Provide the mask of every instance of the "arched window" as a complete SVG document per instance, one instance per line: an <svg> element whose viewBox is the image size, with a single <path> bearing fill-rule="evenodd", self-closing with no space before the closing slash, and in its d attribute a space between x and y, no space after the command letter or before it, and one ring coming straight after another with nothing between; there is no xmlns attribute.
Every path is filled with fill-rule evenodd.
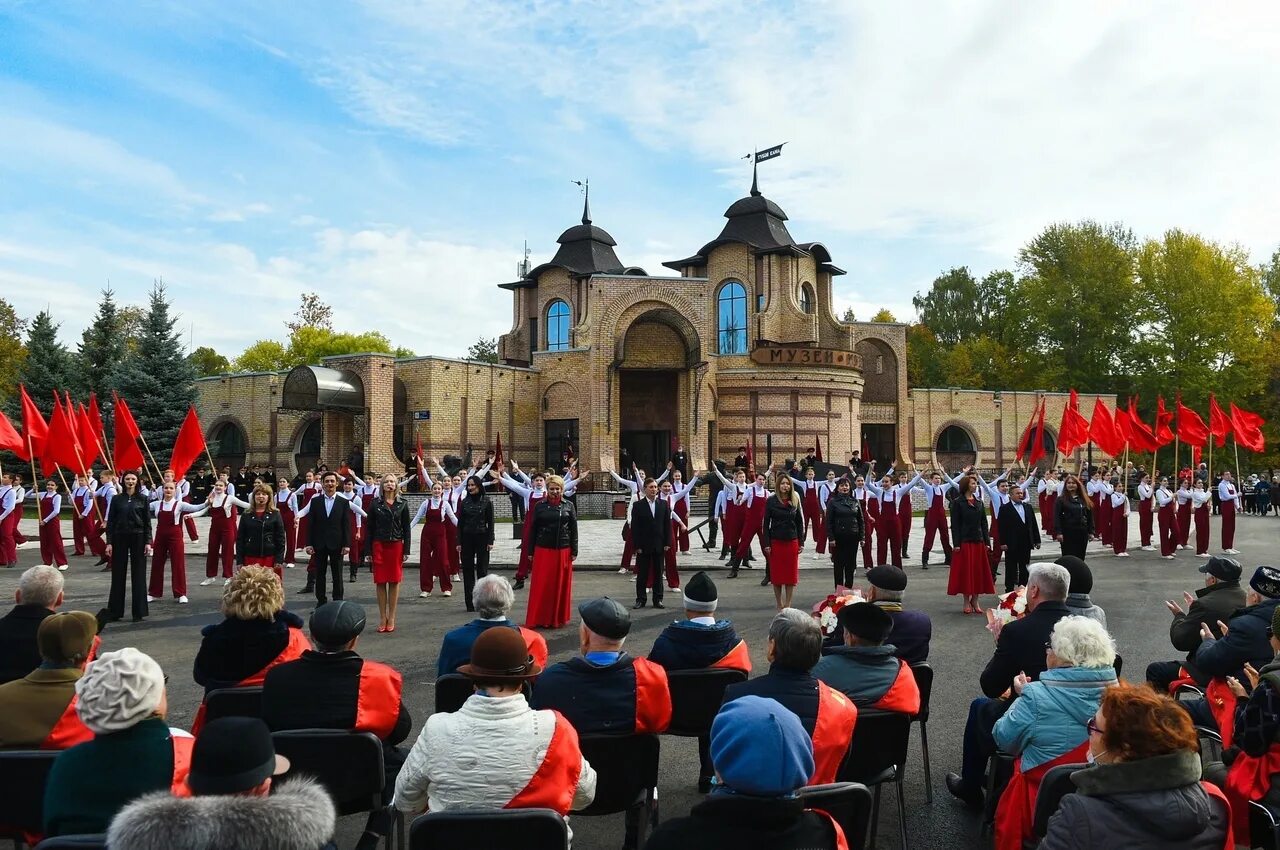
<svg viewBox="0 0 1280 850"><path fill-rule="evenodd" d="M936 450L939 454L948 453L970 453L975 452L974 444L968 432L959 426L952 425L945 428L940 434L937 441Z"/></svg>
<svg viewBox="0 0 1280 850"><path fill-rule="evenodd" d="M227 421L215 427L209 436L208 444L215 463L219 469L225 466L232 467L234 471L246 462L246 435L240 426L233 422Z"/></svg>
<svg viewBox="0 0 1280 850"><path fill-rule="evenodd" d="M800 298L800 305L803 312L809 314L814 313L814 302L812 289L807 282L801 285Z"/></svg>
<svg viewBox="0 0 1280 850"><path fill-rule="evenodd" d="M718 349L720 354L747 354L747 302L745 288L741 282L733 280L724 284L719 293L717 301L718 315Z"/></svg>
<svg viewBox="0 0 1280 850"><path fill-rule="evenodd" d="M546 324L546 351L567 350L570 346L570 308L564 300L555 300L548 306Z"/></svg>

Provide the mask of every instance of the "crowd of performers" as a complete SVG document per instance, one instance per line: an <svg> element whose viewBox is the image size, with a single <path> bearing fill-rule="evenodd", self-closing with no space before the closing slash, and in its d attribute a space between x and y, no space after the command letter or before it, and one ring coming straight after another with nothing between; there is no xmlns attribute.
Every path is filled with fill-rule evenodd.
<svg viewBox="0 0 1280 850"><path fill-rule="evenodd" d="M308 557L306 584L297 593L342 600L344 565L348 583L357 581L360 565L369 567L376 587L382 633L394 631L404 564L412 555L413 529L418 531L419 597L449 596L460 579L469 611L474 581L488 573L496 523L488 490L501 484L523 522L514 589L530 584L527 627L558 627L569 621L573 563L579 546L574 492L589 472L570 460L561 475L552 470L525 473L514 461L503 463L490 454L484 461L450 474L433 458L418 459L416 472L365 480L350 469L308 471L293 487L285 477L259 476L238 490L227 469L201 487L203 500L193 496L191 483L166 471L159 486L144 485L136 473L78 476L70 493L74 555L97 555L96 565L114 574L106 616L122 619L126 584L131 584L131 613L135 622L148 615L148 604L163 598L167 566L173 599L188 603L185 544L198 539L194 517L210 517L203 586L229 581L238 565L265 565L283 578L302 548ZM1084 558L1089 541L1099 541L1117 557L1126 557L1131 503L1122 479L1096 469L1087 481L1062 469L1024 474L1012 467L988 481L970 467L952 475L943 470L888 469L882 475L852 452L845 470L816 462L812 452L798 463L755 469L741 456L735 468L719 463L699 475L688 469L687 455L678 452L658 476L637 468L606 471L629 498L619 573L634 576L637 606L663 607L663 591L680 589L679 557L690 552L692 500L699 487L710 488L707 550L714 550L720 531L720 559L728 561L730 580L754 566L753 543L764 555L762 586L772 586L778 609L791 605L803 548L812 539L815 559L831 559L834 587L851 587L860 557L863 569L910 560L914 492L922 492L925 509L919 567L926 571L937 544L949 569L948 594L962 597L965 612L981 613L980 596L993 593L1002 560L1006 591L1025 583L1032 552L1048 537L1059 543L1063 554ZM1203 476L1181 475L1176 484L1137 471L1135 496L1141 547L1169 559L1190 546L1193 522L1195 555L1208 555L1211 502L1220 505L1222 550L1234 555L1235 518L1242 500L1229 471L1211 485ZM62 494L55 478L41 492L24 489L20 475L6 473L0 486L0 564L16 565L21 507L29 498L38 501L41 562L67 569L61 526ZM401 491L414 480L426 496L411 517Z"/></svg>

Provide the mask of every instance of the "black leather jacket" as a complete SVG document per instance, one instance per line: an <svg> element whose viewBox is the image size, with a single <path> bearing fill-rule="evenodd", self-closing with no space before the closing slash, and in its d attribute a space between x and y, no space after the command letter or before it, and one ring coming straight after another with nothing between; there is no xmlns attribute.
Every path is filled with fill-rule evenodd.
<svg viewBox="0 0 1280 850"><path fill-rule="evenodd" d="M827 500L826 516L828 533L830 537L852 538L860 542L865 535L865 525L861 503L851 495L843 495L836 493Z"/></svg>
<svg viewBox="0 0 1280 850"><path fill-rule="evenodd" d="M484 494L477 496L467 495L459 501L457 512L459 536L479 536L484 537L487 544L493 544L495 537L492 501Z"/></svg>
<svg viewBox="0 0 1280 850"><path fill-rule="evenodd" d="M576 513L571 502L563 500L559 506L552 505L549 501L545 500L538 503L534 510L532 520L533 526L531 535L536 547L561 549L570 548L575 558L578 551L578 533Z"/></svg>
<svg viewBox="0 0 1280 850"><path fill-rule="evenodd" d="M776 495L769 496L766 505L762 531L762 545L766 547L771 545L771 540L799 540L802 546L805 539L802 514L799 508L800 498L798 494L793 493L790 503L785 505Z"/></svg>
<svg viewBox="0 0 1280 850"><path fill-rule="evenodd" d="M404 541L404 556L410 555L412 538L408 531L411 519L406 501L397 499L390 507L380 495L370 506L366 523L369 541L387 542Z"/></svg>

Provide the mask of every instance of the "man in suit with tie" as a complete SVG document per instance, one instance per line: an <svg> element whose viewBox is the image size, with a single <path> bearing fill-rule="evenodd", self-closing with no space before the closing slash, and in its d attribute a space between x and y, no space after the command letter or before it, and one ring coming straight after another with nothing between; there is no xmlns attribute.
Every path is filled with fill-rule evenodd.
<svg viewBox="0 0 1280 850"><path fill-rule="evenodd" d="M665 607L662 603L665 554L672 544L672 524L669 504L665 500L658 500L658 483L652 478L648 478L644 485L645 498L633 503L630 520L631 540L636 558L636 599L635 610L646 606L648 585L653 582L653 606L660 609Z"/></svg>
<svg viewBox="0 0 1280 850"><path fill-rule="evenodd" d="M1040 548L1041 540L1032 505L1026 498L1024 487L1014 485L1010 491L1010 503L999 512L998 521L1001 547L1005 556L1005 592L1011 591L1017 586L1025 586L1028 579L1028 568L1032 550Z"/></svg>
<svg viewBox="0 0 1280 850"><path fill-rule="evenodd" d="M326 603L326 568L332 573L333 600L343 600L342 565L350 546L350 502L337 494L338 479L336 473L327 470L322 477L322 493L308 504L309 522L306 552L311 558L314 568L315 590L318 604Z"/></svg>

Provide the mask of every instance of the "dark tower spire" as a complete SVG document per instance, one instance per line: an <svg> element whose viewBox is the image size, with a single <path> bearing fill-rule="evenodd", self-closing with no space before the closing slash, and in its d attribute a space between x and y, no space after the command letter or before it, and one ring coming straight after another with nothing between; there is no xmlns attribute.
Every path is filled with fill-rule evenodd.
<svg viewBox="0 0 1280 850"><path fill-rule="evenodd" d="M758 164L755 160L753 155L753 177L750 195L758 197L761 193L758 188Z"/></svg>

